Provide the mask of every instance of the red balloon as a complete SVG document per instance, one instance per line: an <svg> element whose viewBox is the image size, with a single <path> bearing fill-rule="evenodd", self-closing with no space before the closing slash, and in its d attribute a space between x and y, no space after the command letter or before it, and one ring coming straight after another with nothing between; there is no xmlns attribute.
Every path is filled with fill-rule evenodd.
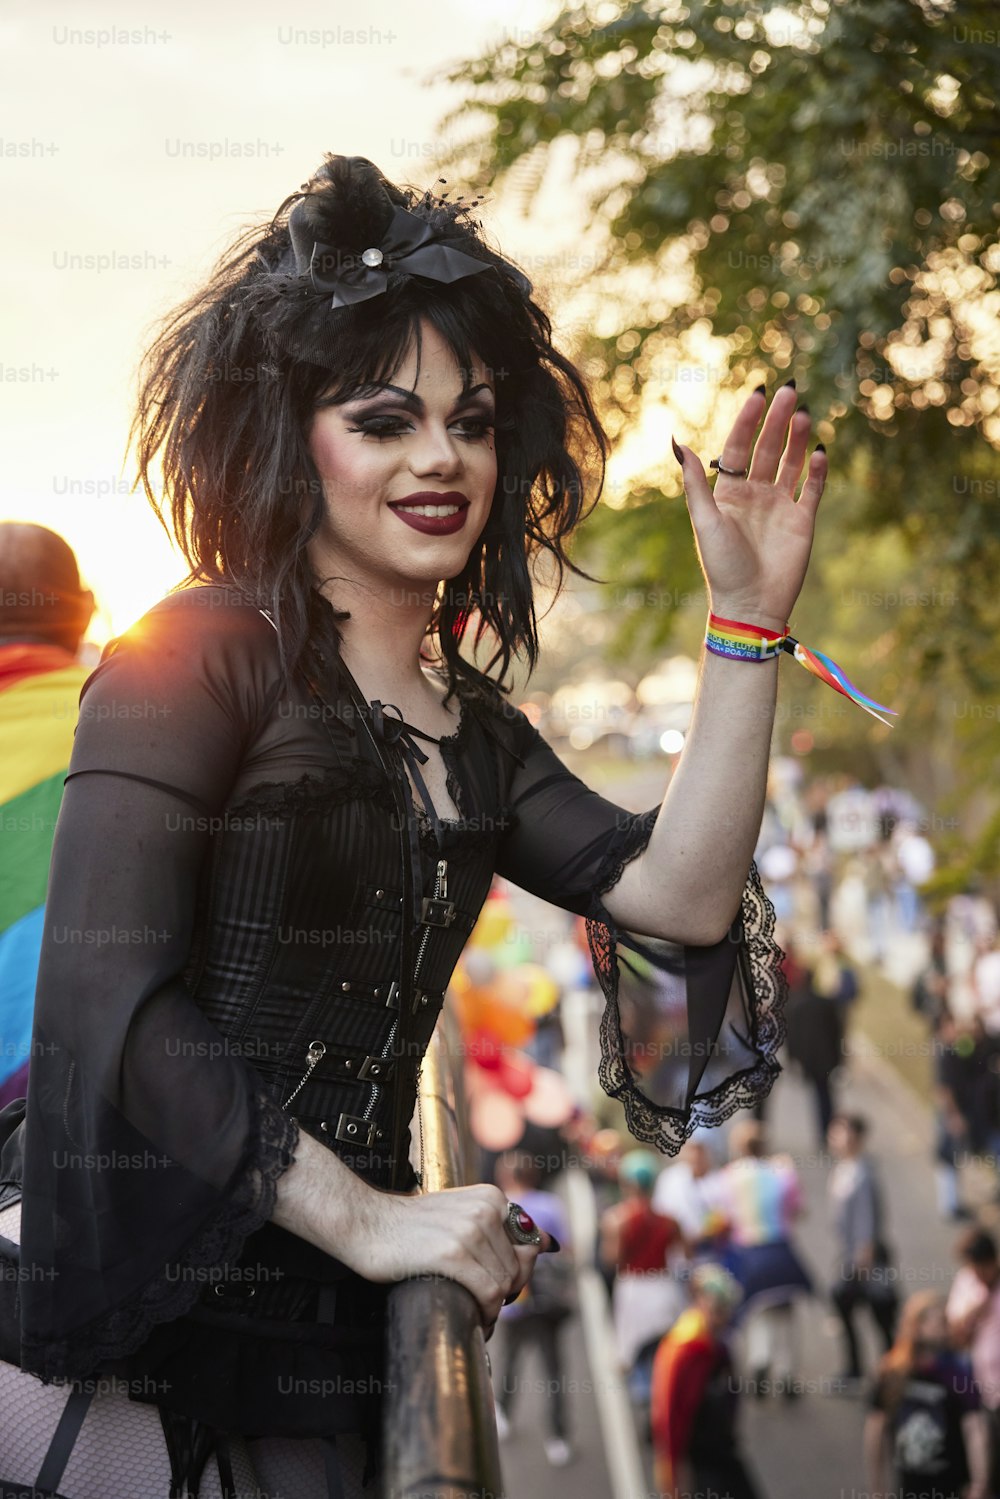
<svg viewBox="0 0 1000 1499"><path fill-rule="evenodd" d="M501 1058L497 1078L498 1085L508 1094L515 1099L525 1098L532 1091L534 1064L524 1058L506 1056Z"/></svg>
<svg viewBox="0 0 1000 1499"><path fill-rule="evenodd" d="M500 1067L502 1059L502 1049L492 1034L480 1028L470 1032L464 1042L466 1055L484 1069L495 1071Z"/></svg>

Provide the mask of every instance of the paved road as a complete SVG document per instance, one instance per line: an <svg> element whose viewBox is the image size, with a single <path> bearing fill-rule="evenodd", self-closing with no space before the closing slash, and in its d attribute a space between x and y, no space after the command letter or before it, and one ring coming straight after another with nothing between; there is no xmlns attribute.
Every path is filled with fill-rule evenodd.
<svg viewBox="0 0 1000 1499"><path fill-rule="evenodd" d="M802 1397L792 1405L777 1397L744 1401L742 1419L746 1450L758 1472L763 1496L774 1499L866 1499L867 1487L861 1459L861 1434L865 1410L863 1397L846 1398L829 1390L842 1362L836 1326L823 1306L814 1301L799 1313ZM957 1228L937 1217L931 1163L931 1122L928 1110L884 1062L860 1057L853 1059L841 1093L842 1107L867 1115L872 1127L871 1144L880 1166L888 1207L890 1238L898 1254L902 1294L930 1287L947 1290L953 1270L951 1251ZM523 1395L515 1429L501 1449L508 1495L584 1499L605 1499L613 1490L598 1424L594 1383L609 1374L589 1368L580 1327L575 1322L567 1330L567 1395L577 1451L573 1463L562 1469L549 1468L542 1449L542 1370L525 1368L526 1378L535 1379L538 1392ZM802 1174L807 1210L799 1238L802 1252L821 1286L829 1270L830 1250L825 1188L830 1162L815 1151L809 1102L801 1082L786 1073L773 1090L768 1122L774 1147L793 1153ZM997 1211L988 1204L994 1184L983 1175L967 1183L969 1198L982 1204L982 1219L992 1221ZM648 1489L630 1495L628 1499L646 1499L652 1488L648 1449L642 1449ZM876 1347L866 1328L865 1345L871 1362Z"/></svg>

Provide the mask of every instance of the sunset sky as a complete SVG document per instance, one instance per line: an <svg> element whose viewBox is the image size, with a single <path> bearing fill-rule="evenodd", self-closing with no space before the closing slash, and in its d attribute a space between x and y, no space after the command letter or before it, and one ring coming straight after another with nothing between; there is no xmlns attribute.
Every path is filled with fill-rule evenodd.
<svg viewBox="0 0 1000 1499"><path fill-rule="evenodd" d="M0 17L4 72L0 124L6 231L2 244L5 314L0 360L4 400L4 477L0 518L32 519L57 529L71 542L101 607L90 634L96 642L126 627L181 577L184 570L142 496L129 494L132 469L122 465L136 372L150 324L195 286L243 223L273 209L317 167L325 150L370 156L389 176L425 187L434 184L440 120L457 96L433 76L508 34L523 40L553 9L537 0L437 0L430 13L402 0L359 7L300 0L277 8L254 1L216 6L184 0L156 6L112 0L100 6L17 0ZM573 241L573 200L569 193L550 193L542 215L528 223L512 210L488 212L489 230L514 257L543 256Z"/></svg>

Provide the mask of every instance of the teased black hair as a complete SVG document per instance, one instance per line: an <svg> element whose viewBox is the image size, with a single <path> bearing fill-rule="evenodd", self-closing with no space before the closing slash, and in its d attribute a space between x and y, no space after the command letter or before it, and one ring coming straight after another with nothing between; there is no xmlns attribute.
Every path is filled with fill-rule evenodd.
<svg viewBox="0 0 1000 1499"><path fill-rule="evenodd" d="M273 613L285 670L294 671L311 639L338 648L337 614L320 595L306 549L324 514L322 485L307 448L307 431L317 405L392 376L426 320L447 340L461 369L469 369L475 353L489 369L496 387L498 479L489 520L461 575L445 581L430 623L453 692L460 680L485 686L484 676L460 652L468 627L493 646L485 673L502 686L517 655L533 668L539 651L531 565L541 552L553 559L556 586L573 566L564 548L569 535L600 494L608 443L580 373L552 344L550 319L533 299L527 277L487 245L470 204L394 186L366 159L328 155L313 178L283 203L270 223L246 230L224 254L207 284L165 319L144 361L132 433L142 485L165 526L169 525L191 569L187 581L231 581ZM305 261L311 237L349 257L377 244L397 206L431 223L437 239L489 264L490 270L446 284L390 271L386 292L349 308L330 310L330 296L316 293ZM162 466L162 498L157 494L156 461Z"/></svg>

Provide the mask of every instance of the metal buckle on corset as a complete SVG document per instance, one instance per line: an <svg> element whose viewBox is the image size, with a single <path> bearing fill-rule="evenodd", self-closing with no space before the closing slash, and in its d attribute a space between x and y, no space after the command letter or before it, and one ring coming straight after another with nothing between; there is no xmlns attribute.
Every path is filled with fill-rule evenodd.
<svg viewBox="0 0 1000 1499"><path fill-rule="evenodd" d="M383 1129L371 1121L341 1112L333 1135L338 1140L354 1144L361 1144L370 1147L383 1137Z"/></svg>
<svg viewBox="0 0 1000 1499"><path fill-rule="evenodd" d="M414 992L411 1007L411 1013L417 1013L419 1009L427 1007L431 1002L443 1003L444 995L443 991L429 991L417 988Z"/></svg>
<svg viewBox="0 0 1000 1499"><path fill-rule="evenodd" d="M449 928L456 919L457 913L454 901L440 897L423 897L421 908L421 924Z"/></svg>
<svg viewBox="0 0 1000 1499"><path fill-rule="evenodd" d="M400 1000L400 984L398 980L388 981L373 985L353 980L342 980L339 985L340 992L346 994L359 1001L377 1003L383 1000L387 1009L398 1009ZM443 1001L444 991L429 991L418 988L413 991L411 1003L411 1012L415 1013L420 1007L425 1007L432 1002ZM438 900L438 906L452 903ZM354 1076L369 1076L369 1074L355 1073Z"/></svg>
<svg viewBox="0 0 1000 1499"><path fill-rule="evenodd" d="M398 1008L400 986L398 980L388 980L374 984L369 981L362 981L343 979L338 983L338 991L345 995L349 995L352 999L367 1003L376 1003L383 1002L386 1008Z"/></svg>
<svg viewBox="0 0 1000 1499"><path fill-rule="evenodd" d="M329 1047L323 1065L315 1071L311 1080L322 1081L376 1081L385 1084L393 1075L394 1061L380 1054L368 1054L332 1055Z"/></svg>

